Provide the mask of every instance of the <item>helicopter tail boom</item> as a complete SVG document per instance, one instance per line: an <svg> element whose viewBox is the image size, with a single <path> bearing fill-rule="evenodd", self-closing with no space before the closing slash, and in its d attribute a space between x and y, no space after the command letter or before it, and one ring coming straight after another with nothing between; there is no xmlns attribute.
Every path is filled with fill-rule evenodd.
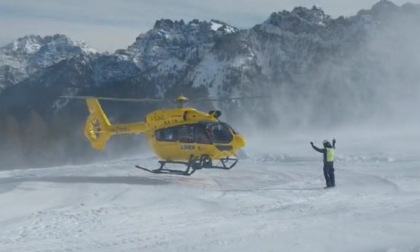
<svg viewBox="0 0 420 252"><path fill-rule="evenodd" d="M118 124L112 125L101 107L99 102L96 98L91 98L86 100L90 115L87 120L85 126L84 133L86 137L90 142L93 148L99 150L104 150L106 146L107 141L114 135L119 134L133 134L144 133L146 130L146 125L142 122L138 123L124 124Z"/></svg>

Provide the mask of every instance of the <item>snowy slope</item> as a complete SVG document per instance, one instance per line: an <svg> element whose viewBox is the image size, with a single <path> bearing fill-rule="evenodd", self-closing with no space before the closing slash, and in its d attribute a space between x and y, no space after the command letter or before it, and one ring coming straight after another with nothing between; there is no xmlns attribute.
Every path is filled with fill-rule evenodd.
<svg viewBox="0 0 420 252"><path fill-rule="evenodd" d="M0 251L233 251L420 251L418 236L420 232L420 197L419 173L420 158L395 159L361 158L339 156L336 166L337 188L324 190L320 158L309 149L306 156L277 156L273 154L255 154L252 158L241 161L238 166L229 171L204 170L187 177L147 174L132 167L137 164L153 167L156 161L151 155L105 163L80 166L68 166L40 169L4 171L0 173Z"/></svg>

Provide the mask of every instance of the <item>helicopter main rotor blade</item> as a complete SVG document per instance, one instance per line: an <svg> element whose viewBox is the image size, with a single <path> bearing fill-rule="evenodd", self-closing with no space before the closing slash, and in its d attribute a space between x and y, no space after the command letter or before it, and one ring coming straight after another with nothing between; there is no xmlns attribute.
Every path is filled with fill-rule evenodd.
<svg viewBox="0 0 420 252"><path fill-rule="evenodd" d="M211 98L202 98L192 99L189 101L219 101L234 100L238 100L255 99L267 99L271 97L267 96L250 96L248 97L229 97Z"/></svg>
<svg viewBox="0 0 420 252"><path fill-rule="evenodd" d="M87 96L60 96L61 98L78 99L82 99L84 100L93 98L94 99L109 101L113 101L132 102L163 102L166 100L162 99L143 98L123 98L109 97L105 97Z"/></svg>

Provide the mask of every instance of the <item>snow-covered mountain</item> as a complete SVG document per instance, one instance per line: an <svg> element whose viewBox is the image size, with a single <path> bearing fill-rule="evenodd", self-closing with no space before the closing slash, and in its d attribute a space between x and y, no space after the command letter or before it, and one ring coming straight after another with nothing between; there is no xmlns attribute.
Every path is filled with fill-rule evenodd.
<svg viewBox="0 0 420 252"><path fill-rule="evenodd" d="M196 72L199 65L202 65L208 55L213 55L212 51L216 49L215 46L218 41L223 41L230 35L237 33L239 30L220 21L212 20L210 22L194 20L188 23L182 21L174 21L166 19L157 20L152 30L137 37L135 42L125 50L120 50L115 53L121 57L127 57L135 63L142 75L154 83L158 89L158 96L164 96L167 90L176 85L183 85L188 86L195 82L201 82L201 86L208 83L200 80L196 80L188 77L192 72ZM212 68L206 71L211 72Z"/></svg>
<svg viewBox="0 0 420 252"><path fill-rule="evenodd" d="M0 48L0 90L10 85L19 83L41 69L49 67L65 59L71 58L77 55L93 55L97 53L94 49L82 42L76 42L64 35L58 34L53 36L47 36L43 37L36 35L31 35L20 38L9 44Z"/></svg>
<svg viewBox="0 0 420 252"><path fill-rule="evenodd" d="M220 21L174 21L166 19L158 20L150 31L138 36L133 44L112 54L99 54L85 45L73 41L62 35L49 37L29 36L22 38L1 49L0 85L8 86L0 96L0 104L2 108L28 106L34 93L51 94L43 100L46 109L42 113L53 113L69 102L52 98L61 95L83 94L92 95L102 94L127 97L171 97L184 93L203 96L217 96L269 94L276 98L264 106L252 106L255 112L266 111L271 113L255 113L261 116L269 114L279 115L282 121L289 121L292 125L317 121L340 122L370 118L373 114L385 111L397 110L393 103L403 98L408 101L416 100L419 88L411 84L420 77L416 67L420 65L420 58L416 44L420 39L415 31L420 23L420 9L418 5L410 4L398 6L386 0L382 0L368 10L363 10L351 17L332 18L317 7L310 8L298 7L290 11L273 12L266 21L249 29L240 30ZM240 104L220 105L228 112L233 105L236 112ZM325 113L314 113L323 106ZM267 110L267 105L276 107ZM249 110L249 105L241 110Z"/></svg>

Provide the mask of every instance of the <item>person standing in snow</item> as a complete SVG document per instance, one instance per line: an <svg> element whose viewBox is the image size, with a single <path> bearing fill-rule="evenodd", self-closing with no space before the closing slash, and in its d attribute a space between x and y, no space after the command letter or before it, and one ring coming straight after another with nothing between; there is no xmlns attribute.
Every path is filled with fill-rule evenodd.
<svg viewBox="0 0 420 252"><path fill-rule="evenodd" d="M314 150L319 151L317 152L323 153L323 160L324 164L323 169L324 175L326 182L326 186L325 188L335 187L334 163L335 147L336 139L333 139L332 144L327 140L324 140L323 143L324 148L323 149L316 147L311 141L310 143Z"/></svg>

